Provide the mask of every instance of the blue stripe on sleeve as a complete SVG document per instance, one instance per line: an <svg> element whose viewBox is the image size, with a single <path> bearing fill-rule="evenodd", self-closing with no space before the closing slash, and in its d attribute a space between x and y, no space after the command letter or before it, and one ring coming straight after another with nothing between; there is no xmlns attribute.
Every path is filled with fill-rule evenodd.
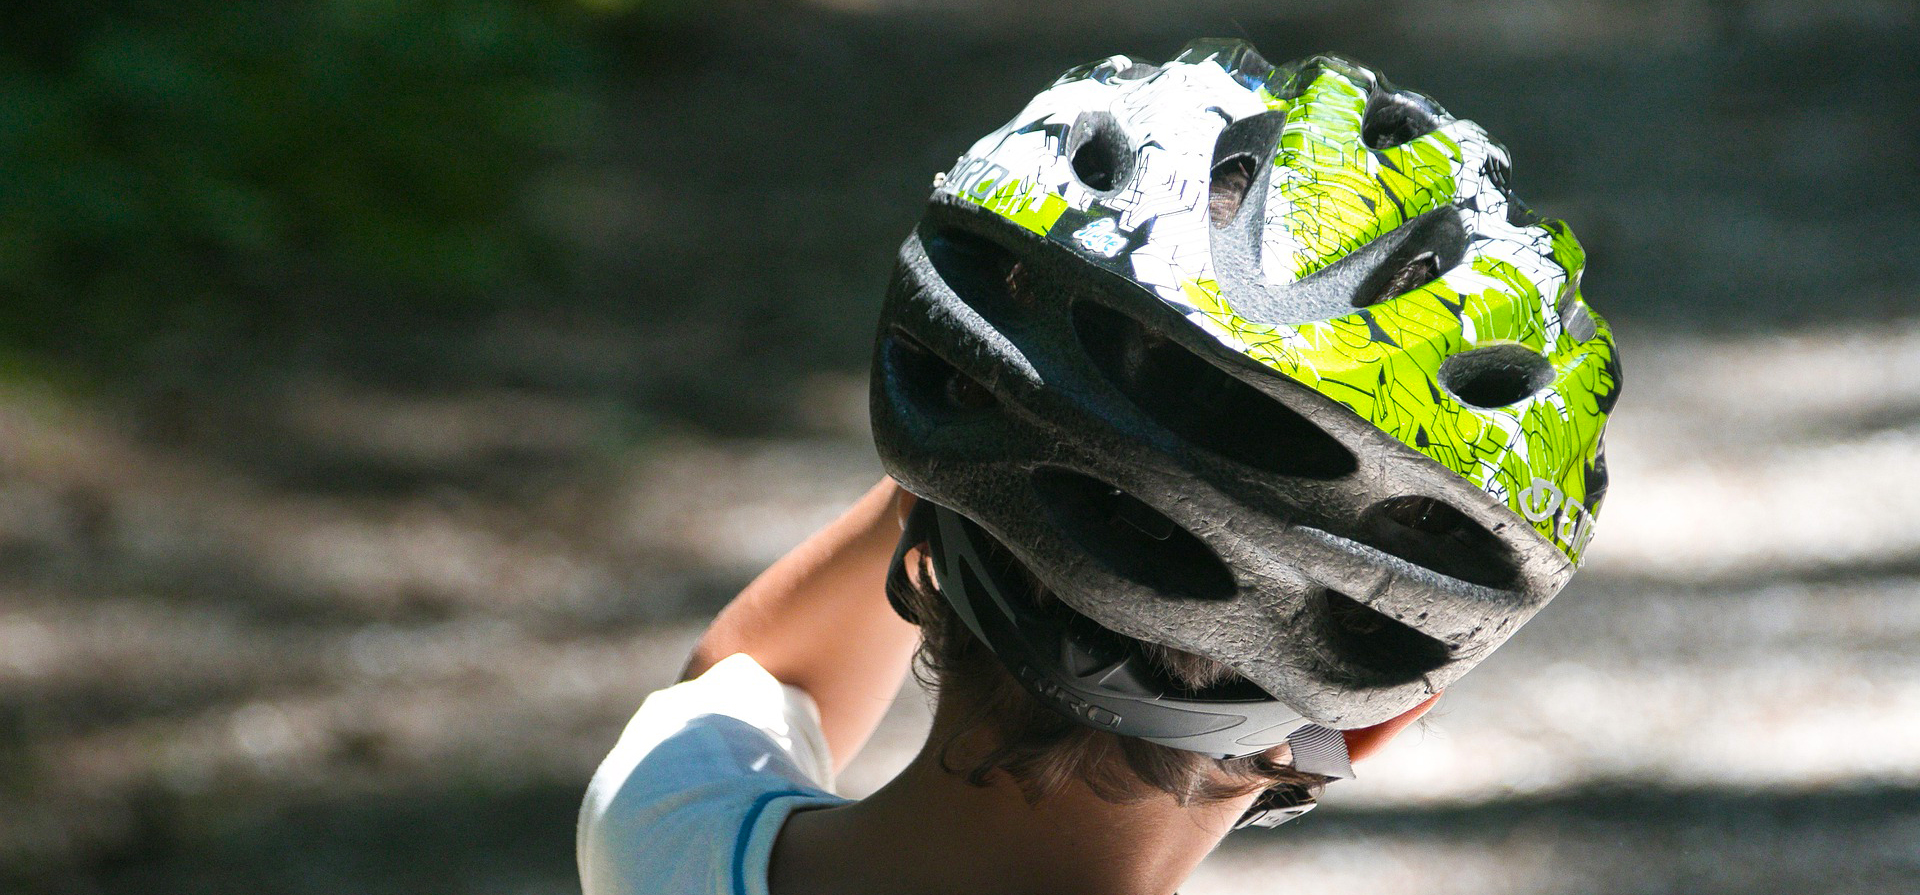
<svg viewBox="0 0 1920 895"><path fill-rule="evenodd" d="M748 810L736 837L733 858L734 895L747 895L747 888L744 865L747 847L753 831L765 809L774 799L793 796L806 796L815 794L802 790L785 790L765 793L759 796Z"/></svg>

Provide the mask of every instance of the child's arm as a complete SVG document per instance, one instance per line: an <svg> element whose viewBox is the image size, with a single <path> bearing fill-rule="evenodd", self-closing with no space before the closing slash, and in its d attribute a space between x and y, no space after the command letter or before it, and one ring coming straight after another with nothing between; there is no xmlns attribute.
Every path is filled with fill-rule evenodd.
<svg viewBox="0 0 1920 895"><path fill-rule="evenodd" d="M870 736L902 685L918 640L918 629L896 616L883 593L887 567L900 535L900 515L914 498L886 477L844 514L777 561L724 608L694 648L682 679L698 676L720 660L736 653L747 653L778 680L806 691L816 701L836 771L844 767Z"/></svg>

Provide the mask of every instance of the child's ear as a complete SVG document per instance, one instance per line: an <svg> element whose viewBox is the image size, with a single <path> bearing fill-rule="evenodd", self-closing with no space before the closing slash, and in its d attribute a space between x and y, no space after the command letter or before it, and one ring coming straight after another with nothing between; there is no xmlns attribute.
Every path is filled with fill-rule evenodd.
<svg viewBox="0 0 1920 895"><path fill-rule="evenodd" d="M1368 727L1342 731L1351 761L1356 763L1367 758L1381 749L1399 733L1429 710L1443 693L1435 693L1432 697L1395 717Z"/></svg>

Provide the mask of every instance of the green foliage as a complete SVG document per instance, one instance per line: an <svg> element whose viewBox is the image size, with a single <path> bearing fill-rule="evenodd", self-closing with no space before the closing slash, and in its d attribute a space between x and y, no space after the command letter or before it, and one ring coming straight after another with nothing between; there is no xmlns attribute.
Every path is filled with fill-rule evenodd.
<svg viewBox="0 0 1920 895"><path fill-rule="evenodd" d="M588 141L601 114L591 92L595 65L582 8L503 0L321 0L261 5L188 1L116 5L30 4L0 36L0 346L124 370L162 342L273 338L340 316L385 320L473 315L519 286L551 274L556 248L525 211L524 193L545 162Z"/></svg>

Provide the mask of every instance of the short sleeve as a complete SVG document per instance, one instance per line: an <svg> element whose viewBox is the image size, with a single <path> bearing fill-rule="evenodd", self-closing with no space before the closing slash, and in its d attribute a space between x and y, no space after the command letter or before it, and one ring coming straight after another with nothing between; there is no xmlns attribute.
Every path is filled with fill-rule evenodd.
<svg viewBox="0 0 1920 895"><path fill-rule="evenodd" d="M727 893L741 890L743 879L752 878L746 889L764 889L765 858L785 814L804 804L837 804L845 801L831 795L831 763L814 702L803 690L781 684L747 655L738 654L720 662L698 678L653 693L643 703L588 786L577 829L577 856L586 895L624 895L628 893Z"/></svg>

